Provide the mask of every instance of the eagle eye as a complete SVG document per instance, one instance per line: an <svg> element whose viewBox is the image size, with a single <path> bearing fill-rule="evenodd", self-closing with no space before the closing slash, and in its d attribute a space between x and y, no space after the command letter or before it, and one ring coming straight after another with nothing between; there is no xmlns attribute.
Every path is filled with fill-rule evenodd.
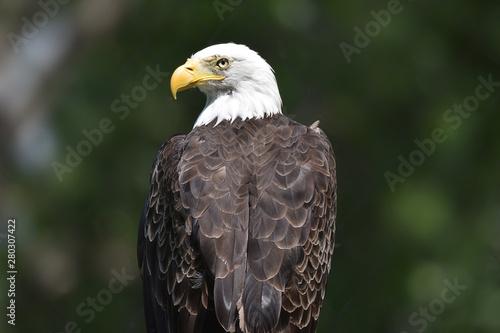
<svg viewBox="0 0 500 333"><path fill-rule="evenodd" d="M222 58L218 60L216 65L221 69L227 69L225 68L229 67L230 63L228 59L226 58Z"/></svg>

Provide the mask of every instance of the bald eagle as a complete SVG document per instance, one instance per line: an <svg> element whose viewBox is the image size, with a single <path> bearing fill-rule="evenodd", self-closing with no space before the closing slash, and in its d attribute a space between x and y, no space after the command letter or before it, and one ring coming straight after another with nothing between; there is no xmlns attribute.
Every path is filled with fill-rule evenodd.
<svg viewBox="0 0 500 333"><path fill-rule="evenodd" d="M273 70L264 59L246 46L230 43L210 46L196 53L174 72L171 79L171 90L175 99L178 92L197 86L207 97L206 104L189 135L173 135L160 148L152 168L149 191L140 222L138 245L138 259L143 279L144 306L148 332L315 332L325 293L334 245L336 205L336 167L331 144L317 123L306 127L282 115L281 99Z"/></svg>

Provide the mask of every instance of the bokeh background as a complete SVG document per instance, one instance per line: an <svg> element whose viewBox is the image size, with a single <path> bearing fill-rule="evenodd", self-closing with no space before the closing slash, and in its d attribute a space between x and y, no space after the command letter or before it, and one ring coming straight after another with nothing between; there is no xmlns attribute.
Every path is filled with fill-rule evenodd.
<svg viewBox="0 0 500 333"><path fill-rule="evenodd" d="M88 0L1 0L0 5L0 272L0 332L145 332L141 280L136 261L136 239L139 218L148 187L150 169L157 150L170 134L189 131L204 105L204 95L194 90L181 93L175 102L169 91L170 74L191 54L211 44L232 41L245 44L260 53L275 70L286 114L307 125L319 119L336 152L338 177L337 242L327 294L317 332L500 332L500 132L500 3L496 1L306 1L192 1ZM16 218L16 327L7 324L7 220ZM155 89L145 89L143 82L151 72L157 72ZM494 82L480 89L480 77ZM427 143L425 155L414 140ZM71 150L84 152L85 156L67 156ZM471 111L454 111L465 102ZM440 142L429 143L436 129ZM93 144L86 143L86 133L93 133ZM474 98L477 90L483 99Z"/></svg>

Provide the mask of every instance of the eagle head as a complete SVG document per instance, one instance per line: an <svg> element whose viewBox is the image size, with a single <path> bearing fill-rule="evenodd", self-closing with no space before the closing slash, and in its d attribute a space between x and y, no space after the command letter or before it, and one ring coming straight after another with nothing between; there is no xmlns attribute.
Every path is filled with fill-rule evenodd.
<svg viewBox="0 0 500 333"><path fill-rule="evenodd" d="M239 117L243 119L260 118L281 112L281 99L273 69L258 53L243 45L231 43L210 46L192 55L185 64L177 68L174 72L171 79L171 89L173 96L177 98L177 92L197 86L207 97L206 105L195 124L195 127L209 124L215 120L214 126L224 120L233 120Z"/></svg>

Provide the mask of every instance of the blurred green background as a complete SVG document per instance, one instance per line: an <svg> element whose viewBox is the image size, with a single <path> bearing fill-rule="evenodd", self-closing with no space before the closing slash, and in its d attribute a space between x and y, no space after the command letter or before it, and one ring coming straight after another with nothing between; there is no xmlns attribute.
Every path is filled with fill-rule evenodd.
<svg viewBox="0 0 500 333"><path fill-rule="evenodd" d="M158 147L173 133L189 131L205 103L203 94L194 90L180 93L176 102L169 92L169 75L193 53L211 44L231 41L245 44L257 51L274 67L287 116L308 125L319 119L336 152L338 179L337 245L318 332L500 332L500 134L500 3L496 1L283 1L202 1L78 0L0 1L0 248L1 332L145 332L141 281L136 262L136 240L139 217L147 191L150 169ZM16 327L7 324L7 220L16 218ZM154 89L144 90L144 78L156 69L162 73ZM85 156L66 160L69 149L84 151ZM95 144L85 144L85 133L94 133ZM100 125L108 131L95 134ZM420 149L415 140L425 143Z"/></svg>

